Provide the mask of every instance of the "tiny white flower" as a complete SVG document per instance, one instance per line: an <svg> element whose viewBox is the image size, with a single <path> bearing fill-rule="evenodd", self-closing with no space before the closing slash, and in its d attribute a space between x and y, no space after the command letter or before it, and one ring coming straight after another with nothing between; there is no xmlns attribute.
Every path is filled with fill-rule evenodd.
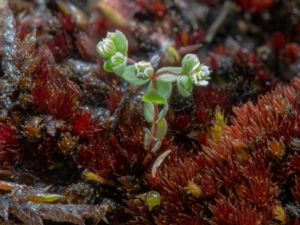
<svg viewBox="0 0 300 225"><path fill-rule="evenodd" d="M136 75L137 78L145 80L150 78L153 75L154 71L154 70L150 62L142 61L141 62L135 63Z"/></svg>
<svg viewBox="0 0 300 225"><path fill-rule="evenodd" d="M201 68L201 73L202 73L204 77L208 77L210 75L210 71L208 66L204 65L202 65Z"/></svg>
<svg viewBox="0 0 300 225"><path fill-rule="evenodd" d="M190 78L193 84L197 86L204 86L208 85L209 82L207 81L209 78L210 72L208 66L204 65L200 65L200 67L199 67L190 74Z"/></svg>

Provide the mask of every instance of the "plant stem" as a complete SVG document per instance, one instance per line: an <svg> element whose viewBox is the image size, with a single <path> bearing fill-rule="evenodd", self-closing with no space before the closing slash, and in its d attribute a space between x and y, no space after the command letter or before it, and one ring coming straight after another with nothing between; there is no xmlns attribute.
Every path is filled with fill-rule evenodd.
<svg viewBox="0 0 300 225"><path fill-rule="evenodd" d="M158 124L158 121L159 109L157 104L154 104L154 121L153 134L154 138L157 134Z"/></svg>
<svg viewBox="0 0 300 225"><path fill-rule="evenodd" d="M157 136L158 128L159 109L159 108L158 104L154 104L154 122L153 127L152 134L155 138ZM169 74L176 75L176 76L180 75L180 74L170 71L162 71L164 72L159 72L154 74L151 79L153 86L154 89L157 90L157 78L162 75L165 74ZM151 150L153 148L154 140L152 139L149 146Z"/></svg>
<svg viewBox="0 0 300 225"><path fill-rule="evenodd" d="M152 134L155 138L157 134L157 132L158 127L157 120L158 120L159 112L158 104L154 104L154 121ZM157 89L157 78L158 74L154 74L152 78L152 81L153 87L156 91ZM152 139L149 146L150 146L150 150L151 149L153 148L154 140Z"/></svg>
<svg viewBox="0 0 300 225"><path fill-rule="evenodd" d="M136 61L130 58L127 58L128 63L131 64L135 64L136 62Z"/></svg>

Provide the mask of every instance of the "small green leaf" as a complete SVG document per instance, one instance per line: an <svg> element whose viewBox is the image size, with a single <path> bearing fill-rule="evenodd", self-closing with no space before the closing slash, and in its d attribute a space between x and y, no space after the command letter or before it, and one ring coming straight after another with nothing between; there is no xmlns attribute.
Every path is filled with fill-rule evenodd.
<svg viewBox="0 0 300 225"><path fill-rule="evenodd" d="M166 71L166 73L159 76L158 76L157 80L168 82L174 82L176 81L178 76L172 74L168 74Z"/></svg>
<svg viewBox="0 0 300 225"><path fill-rule="evenodd" d="M144 102L149 103L160 104L162 105L166 103L166 102L165 98L160 95L157 91L151 88L147 91L147 93L142 97L144 98L142 98Z"/></svg>
<svg viewBox="0 0 300 225"><path fill-rule="evenodd" d="M113 68L112 64L110 60L106 61L105 60L105 64L104 62L103 67L104 71L109 72L109 73L113 72Z"/></svg>
<svg viewBox="0 0 300 225"><path fill-rule="evenodd" d="M167 124L166 120L164 118L160 120L157 125L157 129L156 138L161 139L163 139L165 136L167 132L168 127ZM154 125L152 127L152 132L153 134Z"/></svg>
<svg viewBox="0 0 300 225"><path fill-rule="evenodd" d="M145 150L148 150L150 146L151 142L154 138L151 132L148 128L144 128L144 140L143 142Z"/></svg>
<svg viewBox="0 0 300 225"><path fill-rule="evenodd" d="M126 37L121 31L117 30L116 29L114 40L116 47L117 51L123 53L121 54L127 55L128 49L128 41Z"/></svg>
<svg viewBox="0 0 300 225"><path fill-rule="evenodd" d="M140 85L142 85L148 82L147 80L142 80L137 78L136 75L136 71L134 65L129 65L131 66L127 66L124 70L123 75L122 73L122 78L127 82L131 84L139 86Z"/></svg>
<svg viewBox="0 0 300 225"><path fill-rule="evenodd" d="M159 121L165 117L167 113L169 108L169 104L167 103L166 103L161 111L160 111L159 115L158 120Z"/></svg>
<svg viewBox="0 0 300 225"><path fill-rule="evenodd" d="M149 103L145 102L144 105L144 116L146 121L150 123L153 123L154 121L154 105L153 103Z"/></svg>
<svg viewBox="0 0 300 225"><path fill-rule="evenodd" d="M164 67L160 68L158 71L157 69L157 73L158 73L167 72L165 73L170 72L180 74L182 69L180 68L182 67Z"/></svg>
<svg viewBox="0 0 300 225"><path fill-rule="evenodd" d="M180 56L178 52L175 48L171 47L170 46L167 50L169 58L171 63L175 63L179 61L180 60Z"/></svg>
<svg viewBox="0 0 300 225"><path fill-rule="evenodd" d="M125 62L121 64L113 67L113 72L119 76L123 76L121 75L123 74L126 67L126 62Z"/></svg>
<svg viewBox="0 0 300 225"><path fill-rule="evenodd" d="M157 90L156 88L157 93L161 96L166 100L170 97L172 90L172 84L164 81L158 80L156 80L157 84ZM153 87L153 83L151 82L148 88L148 90L150 89L154 89Z"/></svg>
<svg viewBox="0 0 300 225"><path fill-rule="evenodd" d="M177 83L177 87L179 92L182 96L187 97L191 95L193 89L193 85L190 79L186 76L180 76L179 78L178 76Z"/></svg>
<svg viewBox="0 0 300 225"><path fill-rule="evenodd" d="M172 91L172 84L164 81L157 80L157 92L167 100L170 96Z"/></svg>

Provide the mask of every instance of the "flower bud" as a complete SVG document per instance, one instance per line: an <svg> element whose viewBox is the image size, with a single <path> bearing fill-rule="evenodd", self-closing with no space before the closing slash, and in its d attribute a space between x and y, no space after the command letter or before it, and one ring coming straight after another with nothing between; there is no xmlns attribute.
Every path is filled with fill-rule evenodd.
<svg viewBox="0 0 300 225"><path fill-rule="evenodd" d="M142 61L141 62L135 63L136 75L136 77L143 80L147 80L148 79L153 75L154 71L154 70L150 62Z"/></svg>
<svg viewBox="0 0 300 225"><path fill-rule="evenodd" d="M122 54L123 53L118 52L112 56L111 59L111 63L113 67L114 67L118 66L127 62L127 57Z"/></svg>
<svg viewBox="0 0 300 225"><path fill-rule="evenodd" d="M98 43L96 49L97 49L97 53L105 59L110 59L116 52L116 47L114 43L111 39L107 38L104 39Z"/></svg>
<svg viewBox="0 0 300 225"><path fill-rule="evenodd" d="M118 52L112 56L109 61L110 63L111 70L118 75L122 75L123 71L124 73L125 68L127 65L127 57L122 54L123 53Z"/></svg>

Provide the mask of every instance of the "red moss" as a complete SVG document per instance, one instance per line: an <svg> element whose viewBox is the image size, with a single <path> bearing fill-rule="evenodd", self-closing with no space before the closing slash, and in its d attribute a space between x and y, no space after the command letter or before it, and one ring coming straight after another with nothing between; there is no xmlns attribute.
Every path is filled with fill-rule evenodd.
<svg viewBox="0 0 300 225"><path fill-rule="evenodd" d="M72 81L68 80L63 81L54 78L50 78L46 76L41 76L35 81L35 86L32 91L33 101L34 104L39 111L49 114L53 116L58 119L62 119L67 120L71 118L78 107L80 96L80 91L78 87Z"/></svg>
<svg viewBox="0 0 300 225"><path fill-rule="evenodd" d="M59 14L58 17L59 20L61 25L63 28L64 29L68 32L74 31L73 30L75 27L75 23L74 19L71 15L67 15Z"/></svg>
<svg viewBox="0 0 300 225"><path fill-rule="evenodd" d="M22 41L31 31L32 33L32 26L31 28L28 24L22 23L18 20L16 21L17 35Z"/></svg>
<svg viewBox="0 0 300 225"><path fill-rule="evenodd" d="M300 178L298 175L295 179L295 183L292 189L292 191L293 195L296 200L296 201L300 201Z"/></svg>
<svg viewBox="0 0 300 225"><path fill-rule="evenodd" d="M275 52L276 53L278 54L284 47L286 43L286 39L283 33L279 32L274 32L271 37L271 43L273 48Z"/></svg>
<svg viewBox="0 0 300 225"><path fill-rule="evenodd" d="M167 8L163 1L159 0L154 0L150 2L146 0L138 0L137 3L141 10L147 11L154 14L155 16L159 16L160 17L166 14L167 12Z"/></svg>
<svg viewBox="0 0 300 225"><path fill-rule="evenodd" d="M18 146L18 142L17 133L16 129L14 128L10 125L2 123L0 123L0 147L1 149L6 148L13 148L17 146Z"/></svg>
<svg viewBox="0 0 300 225"><path fill-rule="evenodd" d="M136 109L131 106L125 109L117 127L115 129L115 134L110 133L110 131L105 128L103 128L89 137L88 143L82 146L77 157L78 163L93 171L99 175L109 179L118 175L127 175L130 171L141 173L144 167L143 162L147 153L143 146L143 140L144 136L143 129L144 127L142 119L135 111ZM135 168L139 168L140 171L132 171ZM136 121L133 126L132 121ZM87 117L81 117L85 120Z"/></svg>
<svg viewBox="0 0 300 225"><path fill-rule="evenodd" d="M18 152L19 145L19 141L17 133L17 130L12 126L7 124L1 123L0 124L0 167L10 167L17 164L20 156Z"/></svg>
<svg viewBox="0 0 300 225"><path fill-rule="evenodd" d="M285 60L287 63L292 64L296 62L299 59L300 55L300 46L298 44L294 43L290 43L285 46L285 47L281 52L283 60Z"/></svg>
<svg viewBox="0 0 300 225"><path fill-rule="evenodd" d="M244 8L244 10L250 11L252 13L258 13L262 11L266 10L272 7L274 3L273 0L238 0L239 4Z"/></svg>
<svg viewBox="0 0 300 225"><path fill-rule="evenodd" d="M295 103L297 96L297 90L293 88L288 88L278 87L272 94L268 94L262 97L255 106L250 102L238 108L233 108L237 118L232 121L232 126L226 128L226 134L228 131L229 138L233 140L233 144L238 141L241 147L246 147L251 144L254 143L260 139L269 137L266 132L271 135L276 135L277 132L284 132L282 133L285 137L288 131L292 132L294 128L298 127L292 126L290 130L282 130L283 123L288 123L290 119L293 119L292 116L288 116L291 108L295 107ZM298 85L299 81L295 81L293 85ZM289 139L293 137L287 135ZM285 143L289 140L284 140Z"/></svg>
<svg viewBox="0 0 300 225"><path fill-rule="evenodd" d="M200 172L205 166L202 160L196 161L194 156L191 154L182 153L177 156L172 154L170 158L165 161L158 170L158 171L154 178L151 174L147 176L148 182L157 190L161 193L163 201L162 202L160 213L157 219L157 224L161 224L165 225L170 224L185 224L183 225L194 224L196 225L204 223L204 218L202 214L203 208L198 199L202 199L207 193L208 188L214 189L211 184L215 183L208 182L201 176ZM195 185L196 190L194 193L193 187L188 187L191 182Z"/></svg>
<svg viewBox="0 0 300 225"><path fill-rule="evenodd" d="M221 199L216 201L216 205L212 207L212 211L214 216L213 219L213 224L219 225L218 224L230 225L234 223L234 219L235 209L231 202L229 200Z"/></svg>
<svg viewBox="0 0 300 225"><path fill-rule="evenodd" d="M260 211L243 201L235 204L232 204L228 199L222 198L218 200L217 199L216 205L212 207L213 217L212 222L213 220L213 225L252 225L265 224L263 220L263 215L261 211Z"/></svg>
<svg viewBox="0 0 300 225"><path fill-rule="evenodd" d="M118 145L117 147L113 137L105 137L103 132L99 132L90 137L88 144L81 147L77 156L77 160L79 164L105 178L110 179L116 174L119 168L120 164L117 158Z"/></svg>
<svg viewBox="0 0 300 225"><path fill-rule="evenodd" d="M177 130L182 131L186 131L190 125L190 123L189 119L190 119L188 115L180 115L176 116L176 117L174 122L173 122Z"/></svg>
<svg viewBox="0 0 300 225"><path fill-rule="evenodd" d="M54 72L55 59L51 51L47 47L43 46L36 50L34 56L38 58L38 62L35 66L35 70L34 71L36 76L41 78L38 79L47 79L45 78L54 76L55 73Z"/></svg>
<svg viewBox="0 0 300 225"><path fill-rule="evenodd" d="M241 172L245 180L239 188L239 195L248 201L258 206L264 206L270 203L276 196L277 189L276 185L272 182L271 177L271 172L269 167L267 166L265 161L261 158L256 157L248 161L246 166L242 168Z"/></svg>
<svg viewBox="0 0 300 225"><path fill-rule="evenodd" d="M289 163L289 168L291 173L296 173L300 174L300 155L298 154L294 154L296 155L292 155L290 158Z"/></svg>
<svg viewBox="0 0 300 225"><path fill-rule="evenodd" d="M106 99L106 103L108 110L109 108L110 113L114 113L117 108L123 97L123 94L119 91L113 90L115 91L110 91L110 92L107 97Z"/></svg>
<svg viewBox="0 0 300 225"><path fill-rule="evenodd" d="M89 112L80 112L75 115L73 119L73 132L81 137L87 137L91 136L95 133L97 132L97 126L99 123L100 122L91 118L91 113Z"/></svg>
<svg viewBox="0 0 300 225"><path fill-rule="evenodd" d="M208 122L212 116L214 112L216 107L219 106L223 110L228 110L228 108L230 108L229 98L229 94L227 90L225 89L221 89L217 90L210 86L206 87L197 88L194 94L195 102L196 100L197 114L197 118L199 122L199 123L204 124Z"/></svg>
<svg viewBox="0 0 300 225"><path fill-rule="evenodd" d="M61 61L70 54L70 53L72 49L72 44L71 39L67 33L65 32L58 32L54 35L44 40L45 45L50 49L54 56L56 60L57 61Z"/></svg>
<svg viewBox="0 0 300 225"><path fill-rule="evenodd" d="M188 185L188 181L193 181L199 184L200 180L199 173L200 169L196 162L191 157L187 157L187 158L175 160L170 160L163 165L159 170L154 178L149 177L149 182L156 186L160 191L169 195L187 194L188 193L186 189ZM154 179L157 182L153 183Z"/></svg>
<svg viewBox="0 0 300 225"><path fill-rule="evenodd" d="M223 200L216 205L212 204L213 213L215 210L215 224L225 224L228 220L236 221L229 224L241 224L240 220L246 219L242 224L267 224L275 217L272 214L273 207L279 199L277 195L281 190L280 189L287 180L286 170L288 165L282 161L282 157L277 157L275 153L270 151L270 144L276 140L280 141L280 145L284 150L284 156L294 152L288 151L291 140L298 136L300 127L299 107L297 101L300 95L300 81L296 80L288 87L277 87L275 90L259 99L256 105L249 103L234 109L236 117L232 120L232 124L224 127L224 133L222 138L212 141L204 149L205 157L207 161L209 170L212 170L215 179L219 181L219 185L215 187L218 193L223 193L230 202ZM289 161L290 172L299 174L299 163L298 154L293 154ZM240 208L239 204L245 204L256 206L246 210L250 215L244 218L237 216L239 213L235 208ZM298 178L292 188L293 195L298 199L300 191ZM285 173L285 179L278 179L281 173ZM264 221L259 223L255 220ZM254 208L261 209L258 211ZM274 182L275 177L277 182Z"/></svg>

